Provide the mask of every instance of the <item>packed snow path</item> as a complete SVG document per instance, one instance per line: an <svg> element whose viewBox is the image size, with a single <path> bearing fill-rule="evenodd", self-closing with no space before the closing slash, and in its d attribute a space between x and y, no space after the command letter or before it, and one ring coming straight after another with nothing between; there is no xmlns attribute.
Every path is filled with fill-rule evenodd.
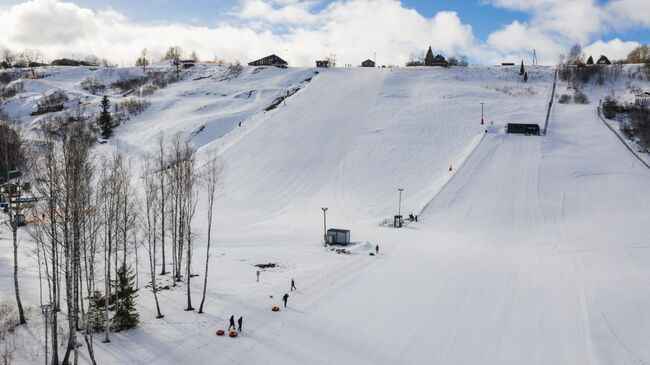
<svg viewBox="0 0 650 365"><path fill-rule="evenodd" d="M378 233L384 252L366 267L355 267L306 284L307 289L294 300L290 309L255 331L255 344L242 343L241 348L219 354L230 363L251 363L263 358L270 363L353 364L403 363L468 364L633 364L650 362L650 290L650 249L646 239L650 236L647 189L650 179L646 169L625 150L598 120L591 107L557 107L553 129L546 138L489 134L467 162L423 213L421 224L413 229Z"/></svg>

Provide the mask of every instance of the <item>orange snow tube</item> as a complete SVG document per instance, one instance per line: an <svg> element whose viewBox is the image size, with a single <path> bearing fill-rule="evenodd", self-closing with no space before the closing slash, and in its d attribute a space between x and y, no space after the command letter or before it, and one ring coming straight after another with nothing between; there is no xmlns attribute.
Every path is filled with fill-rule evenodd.
<svg viewBox="0 0 650 365"><path fill-rule="evenodd" d="M233 338L238 336L238 333L235 331L230 331L228 335Z"/></svg>
<svg viewBox="0 0 650 365"><path fill-rule="evenodd" d="M273 308L272 306L272 311L276 312L281 310L280 309L280 308L276 306L274 306Z"/></svg>
<svg viewBox="0 0 650 365"><path fill-rule="evenodd" d="M216 335L221 336L225 334L225 331L221 329L220 329L216 331Z"/></svg>

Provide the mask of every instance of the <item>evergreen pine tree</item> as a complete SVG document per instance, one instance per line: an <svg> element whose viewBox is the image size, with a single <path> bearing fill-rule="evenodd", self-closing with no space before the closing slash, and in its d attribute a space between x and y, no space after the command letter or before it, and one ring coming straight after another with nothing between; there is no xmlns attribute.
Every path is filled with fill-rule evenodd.
<svg viewBox="0 0 650 365"><path fill-rule="evenodd" d="M105 320L104 315L104 301L105 299L99 291L95 290L90 297L90 305L92 313L90 320L91 322L91 327L93 332L100 332L104 331Z"/></svg>
<svg viewBox="0 0 650 365"><path fill-rule="evenodd" d="M590 55L586 63L588 65L593 65L594 63L593 57L591 56Z"/></svg>
<svg viewBox="0 0 650 365"><path fill-rule="evenodd" d="M110 101L107 96L103 96L101 103L101 107L102 109L100 113L99 120L99 125L101 129L101 134L102 138L106 139L110 138L113 134L113 125L111 115L109 110L110 106Z"/></svg>
<svg viewBox="0 0 650 365"><path fill-rule="evenodd" d="M115 330L118 331L133 328L139 324L139 315L135 307L135 290L133 289L135 281L135 274L123 264L118 271L117 275L117 279L115 283L116 296L119 303L113 319L113 325Z"/></svg>
<svg viewBox="0 0 650 365"><path fill-rule="evenodd" d="M520 74L520 75L524 75L525 72L523 60L521 61Z"/></svg>

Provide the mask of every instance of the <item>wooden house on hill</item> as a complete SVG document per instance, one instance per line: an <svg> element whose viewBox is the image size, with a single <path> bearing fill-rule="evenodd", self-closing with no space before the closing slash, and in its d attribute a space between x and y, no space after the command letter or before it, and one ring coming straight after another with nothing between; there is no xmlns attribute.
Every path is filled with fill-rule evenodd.
<svg viewBox="0 0 650 365"><path fill-rule="evenodd" d="M248 63L249 66L273 66L282 68L286 68L289 64L284 60L278 56L274 54L268 56Z"/></svg>

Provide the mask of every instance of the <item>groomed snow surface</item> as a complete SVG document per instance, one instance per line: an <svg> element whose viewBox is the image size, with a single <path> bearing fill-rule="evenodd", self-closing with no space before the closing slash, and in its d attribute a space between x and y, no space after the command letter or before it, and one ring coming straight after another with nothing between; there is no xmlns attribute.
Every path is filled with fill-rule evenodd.
<svg viewBox="0 0 650 365"><path fill-rule="evenodd" d="M160 131L168 137L179 131L191 140L201 161L218 152L226 165L217 204L206 313L185 312L184 286L159 292L164 319L155 319L152 294L143 284L149 269L141 264L138 306L142 323L137 329L113 334L110 344L94 341L99 364L650 364L650 210L650 174L597 118L596 105L555 104L547 137L503 134L506 122L544 123L554 72L551 68L529 68L530 83L521 83L516 68L480 67L441 69L327 69L246 69L233 79L195 77L224 71L216 66L203 66L193 75L150 96L151 108L121 126L109 144L98 147L101 154L117 148L128 151L137 167L145 153L153 151ZM38 307L38 281L28 234L21 233L21 287L24 305ZM328 226L351 229L355 245L347 256L322 247L322 210L326 205ZM199 303L205 253L205 199L200 200L195 221L198 234L194 259L193 301ZM0 231L0 289L3 297L13 298L12 258L9 232ZM18 363L42 362L40 312L36 311L28 327L20 329L34 349L19 355ZM398 188L404 188L401 212L419 214L419 221L397 230L380 224L398 211ZM244 331L235 339L214 336L215 329L226 329L229 315L244 316ZM274 98L297 86L301 89L273 111L262 111ZM272 312L294 277L299 291L289 292L288 308ZM263 271L257 284L254 264L277 263L280 267ZM484 101L487 126L480 126L480 103ZM379 244L379 256L367 255ZM88 361L82 346L81 361Z"/></svg>

